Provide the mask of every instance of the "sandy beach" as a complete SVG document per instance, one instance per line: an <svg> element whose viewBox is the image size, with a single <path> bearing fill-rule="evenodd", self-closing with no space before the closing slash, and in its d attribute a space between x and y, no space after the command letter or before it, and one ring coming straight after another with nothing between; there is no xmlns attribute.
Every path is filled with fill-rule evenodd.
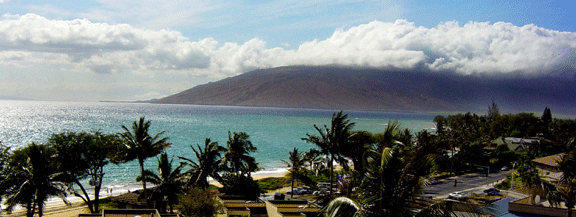
<svg viewBox="0 0 576 217"><path fill-rule="evenodd" d="M283 177L287 174L285 173L277 173L279 174L273 173L275 174L258 175L252 175L252 178L255 180L264 179L262 178L277 177ZM218 187L222 187L223 186L219 183L217 182L211 182L210 184L214 185Z"/></svg>

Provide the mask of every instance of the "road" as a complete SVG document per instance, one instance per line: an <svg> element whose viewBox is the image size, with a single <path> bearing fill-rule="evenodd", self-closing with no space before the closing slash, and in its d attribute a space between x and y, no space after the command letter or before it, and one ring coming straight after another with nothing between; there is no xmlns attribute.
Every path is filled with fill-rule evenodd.
<svg viewBox="0 0 576 217"><path fill-rule="evenodd" d="M451 177L446 179L441 180L428 186L424 189L427 194L425 195L435 198L445 198L449 195L447 194L458 191L468 192L477 190L481 190L489 187L487 186L503 179L512 171L497 171L499 172L490 173L488 177L486 177L486 173L477 173L467 174L455 177ZM455 187L455 180L457 180L457 183Z"/></svg>

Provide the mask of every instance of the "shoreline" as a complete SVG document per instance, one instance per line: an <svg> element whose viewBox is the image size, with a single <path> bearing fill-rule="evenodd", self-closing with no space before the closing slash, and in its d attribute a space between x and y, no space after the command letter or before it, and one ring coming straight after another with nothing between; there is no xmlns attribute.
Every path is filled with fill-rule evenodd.
<svg viewBox="0 0 576 217"><path fill-rule="evenodd" d="M257 180L267 178L272 178L270 177L278 178L283 177L289 172L285 169L281 169L281 170L275 170L273 173L272 171L264 173L255 173L250 176L255 180ZM212 180L208 183L217 187L222 187L222 186L219 182ZM282 170L283 172L279 172Z"/></svg>
<svg viewBox="0 0 576 217"><path fill-rule="evenodd" d="M86 213L87 207L81 198L74 196L65 197L71 205L67 205L59 198L49 198L46 202L44 209L44 217L77 216L82 213ZM142 189L140 183L129 183L125 184L117 183L113 184L103 185L103 186L100 192L100 199L116 196L133 191ZM251 177L255 180L272 177L284 177L288 171L284 168L278 168L273 170L264 170L253 173ZM24 216L26 211L21 207L16 207L9 215L4 209L3 204L0 213L1 216ZM222 187L221 184L213 180L212 179L209 183L218 187ZM93 194L89 194L92 200L93 198ZM112 191L108 191L108 189L112 189Z"/></svg>

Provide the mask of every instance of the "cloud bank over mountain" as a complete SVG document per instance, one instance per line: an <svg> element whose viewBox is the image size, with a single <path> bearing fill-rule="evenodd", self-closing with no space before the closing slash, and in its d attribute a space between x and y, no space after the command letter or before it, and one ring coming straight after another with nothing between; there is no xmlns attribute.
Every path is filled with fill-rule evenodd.
<svg viewBox="0 0 576 217"><path fill-rule="evenodd" d="M20 15L4 15L0 21L0 65L26 67L37 62L57 66L69 66L68 70L101 74L118 73L128 70L134 73L150 76L158 73L181 74L222 78L257 69L294 65L338 65L382 68L391 67L404 69L423 68L433 71L452 71L462 74L510 74L539 75L574 71L576 67L576 33L551 30L532 25L518 26L507 23L470 22L462 25L456 22L445 22L433 28L420 27L406 20L391 22L375 21L346 29L337 29L331 37L304 42L294 50L277 47L267 47L265 41L255 38L243 43L219 42L211 37L194 41L185 37L179 31L142 29L126 24L95 23L85 19L65 20L53 20L34 14Z"/></svg>

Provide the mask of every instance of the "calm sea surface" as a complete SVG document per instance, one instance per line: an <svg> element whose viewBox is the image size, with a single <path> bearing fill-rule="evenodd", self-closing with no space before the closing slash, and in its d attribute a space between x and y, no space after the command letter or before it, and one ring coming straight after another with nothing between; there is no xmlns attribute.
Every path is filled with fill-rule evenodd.
<svg viewBox="0 0 576 217"><path fill-rule="evenodd" d="M151 135L165 130L165 135L173 145L167 151L169 155L176 156L174 162L178 161L177 156L195 159L190 145L203 144L204 138L210 138L218 143L225 147L228 131L248 133L253 144L258 148L258 152L253 155L263 168L268 171L284 167L282 160L288 159L288 152L296 147L303 152L315 147L300 140L308 133L316 134L313 124L321 125L329 125L332 113L337 111L329 110L270 108L180 105L137 104L127 103L98 103L19 101L0 101L0 142L14 148L24 147L32 142L44 143L51 134L69 131L92 131L97 130L107 133L115 133L122 132L121 125L125 125L130 128L131 124L142 116L151 121ZM356 123L355 130L361 129L376 133L383 131L390 119L398 119L404 127L416 132L426 129L432 131L434 114L396 113L357 111L344 111L349 115L349 119ZM106 166L105 184L134 182L139 170L136 161L125 164ZM157 164L155 158L151 158L146 161L147 169L155 170Z"/></svg>

